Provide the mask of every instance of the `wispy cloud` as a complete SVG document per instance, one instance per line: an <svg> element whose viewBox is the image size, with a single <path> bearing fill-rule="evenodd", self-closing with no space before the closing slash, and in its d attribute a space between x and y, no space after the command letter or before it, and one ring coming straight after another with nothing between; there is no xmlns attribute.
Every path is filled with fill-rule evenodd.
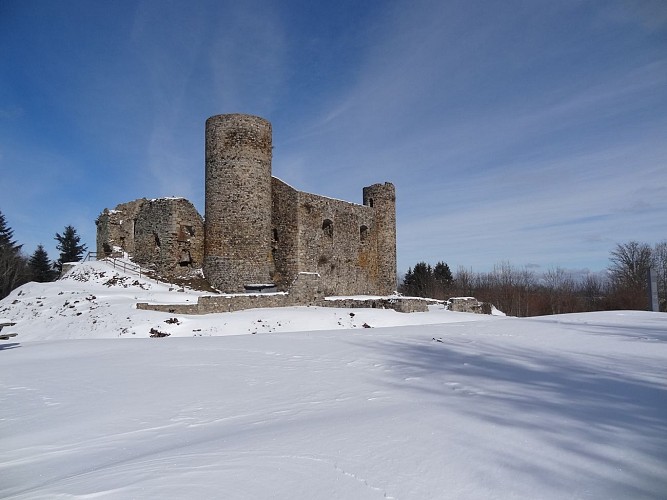
<svg viewBox="0 0 667 500"><path fill-rule="evenodd" d="M234 4L200 4L174 6L165 13L160 3L144 3L136 13L132 38L149 89L150 105L145 112L150 115L150 129L146 144L147 190L156 196L177 194L188 197L202 206L200 199L203 191L203 122L209 115L226 112L246 112L266 115L274 106L283 81L284 35L279 18L270 8L246 2Z"/></svg>
<svg viewBox="0 0 667 500"><path fill-rule="evenodd" d="M48 23L21 13L0 35L10 42L3 53L21 79L1 86L10 98L0 105L0 166L14 187L26 176L5 172L18 157L24 171L37 172L47 185L25 191L29 201L51 197L58 212L70 211L68 201L54 190L64 177L80 190L91 220L102 208L140 196L182 195L203 209L204 119L216 113L241 112L262 115L274 123L274 174L301 189L359 202L363 185L390 180L398 186L399 264L403 269L421 259L486 268L501 260L545 266L600 267L615 241L664 238L667 191L667 109L667 47L660 1L631 2L614 0L602 6L591 1L527 2L414 1L329 3L219 2L207 0L193 3L145 1L131 5L82 3L86 8L48 7ZM11 194L11 204L21 205L19 194Z"/></svg>
<svg viewBox="0 0 667 500"><path fill-rule="evenodd" d="M660 139L667 129L663 105L667 96L667 59L662 55L634 59L619 51L616 59L595 60L607 52L605 35L587 41L583 25L574 40L564 26L585 23L587 6L577 3L523 5L518 14L504 4L480 13L456 3L444 5L420 1L401 11L402 15L389 11L375 31L356 79L327 104L294 144L295 163L309 167L297 173L309 186L323 183L332 195L354 198L358 182L395 181L399 192L399 259L405 268L420 255L433 261L444 258L484 267L504 259L522 262L543 261L600 266L614 242L628 238L653 239L660 212L667 208L659 195L667 184L665 161L667 152ZM631 50L621 44L615 50Z"/></svg>
<svg viewBox="0 0 667 500"><path fill-rule="evenodd" d="M524 165L515 167L515 177L520 177L521 172L548 172L541 183L538 175L524 184L516 179L506 179L503 170L481 175L472 182L455 183L442 191L439 199L431 194L421 200L418 211L408 201L403 203L403 214L399 218L403 255L429 253L424 259L446 259L454 265L470 265L484 269L501 260L511 260L518 264L534 261L570 266L585 265L593 269L600 268L615 243L633 239L651 242L667 228L661 214L667 212L667 168L658 173L653 159L656 155L664 157L667 153L664 148L657 150L649 143L586 155L565 157L547 164L535 163L530 170ZM437 232L431 228L443 228ZM411 264L403 261L404 267Z"/></svg>

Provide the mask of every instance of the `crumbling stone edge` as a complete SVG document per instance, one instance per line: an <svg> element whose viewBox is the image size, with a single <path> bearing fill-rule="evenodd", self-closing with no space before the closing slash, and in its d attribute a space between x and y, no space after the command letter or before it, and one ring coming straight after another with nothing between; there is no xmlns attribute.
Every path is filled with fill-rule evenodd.
<svg viewBox="0 0 667 500"><path fill-rule="evenodd" d="M392 309L398 312L428 312L428 305L442 304L442 301L413 297L390 296L384 297L325 297L321 290L320 283L320 276L316 273L299 273L289 292L232 294L199 296L196 304L152 304L141 302L136 304L136 309L166 312L172 314L190 314L194 315L237 311L249 309L297 306L309 306L351 308L367 308Z"/></svg>
<svg viewBox="0 0 667 500"><path fill-rule="evenodd" d="M306 304L291 300L288 293L282 294L252 294L221 296L200 296L196 304L152 304L141 302L136 304L136 309L158 311L173 314L187 314L196 315L237 311L249 309L297 306L309 306L347 308L365 308L392 309L403 313L420 312L426 312L429 305L440 303L429 299L393 297L369 298L347 298L343 299L329 298L319 301Z"/></svg>
<svg viewBox="0 0 667 500"><path fill-rule="evenodd" d="M445 301L418 297L406 297L395 295L382 297L372 296L344 297L324 297L319 274L311 272L301 272L290 286L290 292L262 293L228 294L200 296L196 304L151 304L142 302L136 304L136 309L164 312L172 314L189 314L196 315L237 311L250 309L298 306L309 306L347 308L365 308L392 309L398 312L410 313L415 312L428 312L428 305L442 305L450 311L483 314L491 314L492 304L478 301L475 297L453 297Z"/></svg>

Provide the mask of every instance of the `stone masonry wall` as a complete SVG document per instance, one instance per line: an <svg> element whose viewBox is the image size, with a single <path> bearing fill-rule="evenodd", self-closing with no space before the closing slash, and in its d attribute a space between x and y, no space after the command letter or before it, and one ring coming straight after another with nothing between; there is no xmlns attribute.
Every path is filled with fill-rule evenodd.
<svg viewBox="0 0 667 500"><path fill-rule="evenodd" d="M273 239L272 243L273 269L272 277L280 289L286 291L298 273L308 272L320 274L323 293L327 295L352 295L388 293L395 291L395 241L384 242L396 236L394 232L384 230L388 223L385 215L379 216L378 209L367 205L361 205L298 191L278 179L272 178L273 197L272 220ZM384 193L384 185L375 185L379 193L374 193L379 200ZM386 257L385 251L393 262L388 265L384 262ZM394 277L387 283L382 282L388 274Z"/></svg>
<svg viewBox="0 0 667 500"><path fill-rule="evenodd" d="M322 300L308 304L304 304L284 293L276 294L262 294L203 296L199 298L197 304L159 304L137 303L136 309L163 312L171 314L190 314L194 315L230 312L259 308L284 307L299 305L307 305L320 307L343 308L365 308L392 309L402 313L424 312L428 311L429 301L419 298L400 298L396 299L386 298L366 299Z"/></svg>
<svg viewBox="0 0 667 500"><path fill-rule="evenodd" d="M299 192L275 177L272 180L272 217L271 221L272 231L271 253L272 257L271 270L271 278L280 291L286 291L294 281L299 273L298 246L298 229L297 208L299 200Z"/></svg>
<svg viewBox="0 0 667 500"><path fill-rule="evenodd" d="M321 278L324 295L351 295L377 293L378 284L375 269L378 257L374 247L370 244L374 217L374 211L369 207L307 193L300 192L298 198L297 214L298 224L297 228L298 240L297 258L300 272L317 272Z"/></svg>
<svg viewBox="0 0 667 500"><path fill-rule="evenodd" d="M191 273L192 269L201 268L203 263L204 231L203 220L193 205L187 200L183 198L161 198L144 202L136 216L134 238L134 261L142 265L154 267L158 273L164 277L174 277L185 276Z"/></svg>
<svg viewBox="0 0 667 500"><path fill-rule="evenodd" d="M374 185L363 188L363 199L364 205L373 208L375 215L372 231L373 245L378 256L377 261L377 276L375 282L377 286L374 292L380 295L389 295L394 293L397 289L396 248L396 212L395 208L396 202L395 188L393 184L388 183Z"/></svg>
<svg viewBox="0 0 667 500"><path fill-rule="evenodd" d="M139 264L152 265L165 277L178 276L188 273L191 267L203 267L204 275L212 286L226 293L244 292L245 285L275 283L279 290L301 293L293 289L298 277L307 272L319 275L315 292L322 295L391 295L396 289L396 236L395 187L389 183L373 185L363 188L363 205L333 199L299 191L271 176L272 144L272 125L262 118L250 115L230 114L210 117L206 122L205 223L190 202L183 199L138 200L117 206L115 210L106 210L98 217L97 246L99 255L107 254L115 247L123 247Z"/></svg>
<svg viewBox="0 0 667 500"><path fill-rule="evenodd" d="M326 299L322 293L320 276L315 273L299 273L293 284L289 293L255 294L234 294L207 296L202 296L198 298L197 304L159 304L137 303L137 309L158 311L173 314L204 314L230 312L258 308L297 306L308 306L350 308L366 308L393 309L399 312L424 312L428 310L428 305L437 302L430 299L394 297L344 298L331 297Z"/></svg>
<svg viewBox="0 0 667 500"><path fill-rule="evenodd" d="M113 249L119 247L130 254L134 253L134 225L137 214L142 206L147 200L144 198L117 205L113 210L104 209L96 221L97 228L96 249L98 258L103 258L112 254Z"/></svg>
<svg viewBox="0 0 667 500"><path fill-rule="evenodd" d="M247 115L231 114L210 117L206 123L205 216L206 233L204 267L204 274L211 285L225 292L242 292L245 284L270 282L271 247L271 212L272 208L271 189L272 130L269 122L259 117Z"/></svg>

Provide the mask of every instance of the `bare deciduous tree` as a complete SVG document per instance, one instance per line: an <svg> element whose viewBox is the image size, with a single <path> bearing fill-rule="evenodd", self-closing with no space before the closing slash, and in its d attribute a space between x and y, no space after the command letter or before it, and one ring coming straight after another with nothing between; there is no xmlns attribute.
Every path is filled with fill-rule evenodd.
<svg viewBox="0 0 667 500"><path fill-rule="evenodd" d="M616 248L611 251L610 257L611 265L609 269L612 281L618 286L633 287L645 287L647 272L651 264L652 250L648 244L635 241L631 241L623 244L617 244Z"/></svg>
<svg viewBox="0 0 667 500"><path fill-rule="evenodd" d="M547 271L543 276L549 301L550 310L551 314L559 314L567 312L571 312L577 309L575 290L576 286L571 274L559 267L557 267Z"/></svg>
<svg viewBox="0 0 667 500"><path fill-rule="evenodd" d="M652 252L650 245L633 241L622 244L617 244L616 248L610 252L611 264L609 268L610 276L613 288L613 295L612 302L616 304L616 308L637 309L646 309L648 304L646 291L647 281L647 273L651 266Z"/></svg>

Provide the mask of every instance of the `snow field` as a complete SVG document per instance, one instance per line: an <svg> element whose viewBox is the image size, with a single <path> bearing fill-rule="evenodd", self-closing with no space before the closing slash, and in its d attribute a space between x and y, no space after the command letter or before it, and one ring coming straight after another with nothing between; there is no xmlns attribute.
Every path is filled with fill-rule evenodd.
<svg viewBox="0 0 667 500"><path fill-rule="evenodd" d="M134 296L150 301L158 296L188 300L197 294L134 286L102 287L92 281L63 280L53 286L30 284L0 303L0 316L17 322L19 337L0 346L0 497L18 499L112 499L253 498L410 499L567 498L660 499L667 490L667 327L666 314L624 311L521 319L451 313L437 308L427 313L400 314L393 311L302 308L245 311L208 317L178 316L179 324L163 322L171 315L133 310ZM148 338L149 325L173 333L168 338ZM117 335L126 324L137 333ZM73 309L61 303L78 300Z"/></svg>

